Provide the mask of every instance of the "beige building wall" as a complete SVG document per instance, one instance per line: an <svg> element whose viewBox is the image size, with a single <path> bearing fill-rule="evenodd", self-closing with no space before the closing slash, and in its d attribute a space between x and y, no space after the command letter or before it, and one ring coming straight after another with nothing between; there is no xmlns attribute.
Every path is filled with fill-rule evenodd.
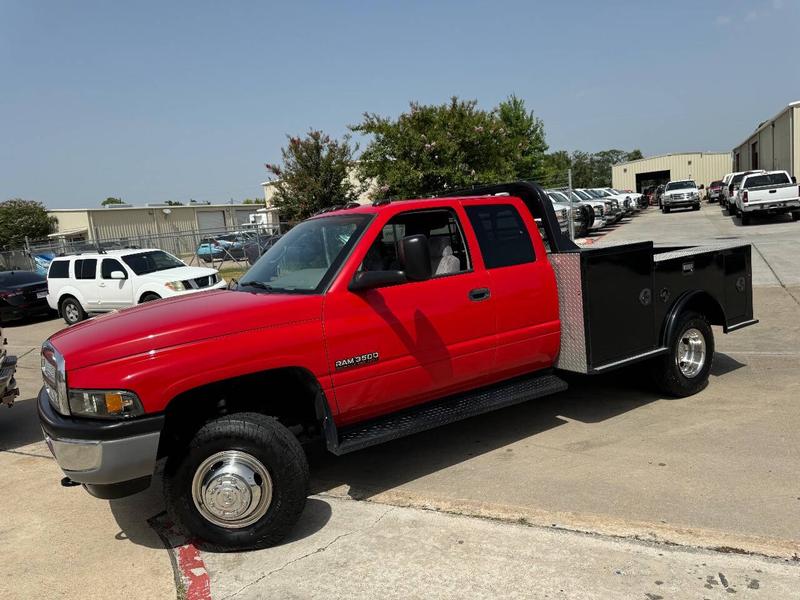
<svg viewBox="0 0 800 600"><path fill-rule="evenodd" d="M795 177L800 173L800 124L797 120L800 116L800 102L793 102L772 118L760 124L756 130L750 136L732 150L733 170L743 171L755 168L770 170L785 170ZM757 160L754 159L753 143L757 143Z"/></svg>
<svg viewBox="0 0 800 600"><path fill-rule="evenodd" d="M699 185L707 185L716 180L720 179L731 170L731 153L722 153L695 152L661 155L618 164L612 167L612 188L641 191L637 189L637 175L668 171L670 180L692 179Z"/></svg>

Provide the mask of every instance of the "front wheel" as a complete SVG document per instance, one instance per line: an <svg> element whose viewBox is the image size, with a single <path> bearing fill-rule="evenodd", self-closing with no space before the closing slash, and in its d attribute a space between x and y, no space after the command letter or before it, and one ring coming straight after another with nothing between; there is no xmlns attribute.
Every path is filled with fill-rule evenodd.
<svg viewBox="0 0 800 600"><path fill-rule="evenodd" d="M700 203L693 205L693 207L692 207L694 211L699 211L700 209Z"/></svg>
<svg viewBox="0 0 800 600"><path fill-rule="evenodd" d="M678 317L678 321L670 338L667 342L668 352L654 360L652 367L655 381L659 390L672 396L683 397L693 395L706 387L714 355L714 341L712 329L704 317L696 312L686 312Z"/></svg>
<svg viewBox="0 0 800 600"><path fill-rule="evenodd" d="M161 299L161 298L162 297L155 293L151 292L143 295L140 300L140 303L152 302L153 301Z"/></svg>
<svg viewBox="0 0 800 600"><path fill-rule="evenodd" d="M792 221L796 221L800 220L800 212L792 212L791 215Z"/></svg>
<svg viewBox="0 0 800 600"><path fill-rule="evenodd" d="M86 317L86 313L80 303L74 297L68 297L61 301L60 311L63 318L67 325L73 325L85 319Z"/></svg>
<svg viewBox="0 0 800 600"><path fill-rule="evenodd" d="M281 541L300 517L308 496L309 474L307 460L300 444L294 435L274 418L256 413L236 413L211 421L199 430L185 451L169 456L164 473L164 493L169 513L190 532L209 542L230 549L241 549L271 546Z"/></svg>

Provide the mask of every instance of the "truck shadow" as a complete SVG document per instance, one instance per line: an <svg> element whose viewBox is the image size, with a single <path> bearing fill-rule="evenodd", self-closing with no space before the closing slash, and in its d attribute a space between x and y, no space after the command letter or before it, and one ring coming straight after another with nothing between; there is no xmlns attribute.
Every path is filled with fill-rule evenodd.
<svg viewBox="0 0 800 600"><path fill-rule="evenodd" d="M740 362L728 355L720 352L715 352L712 367L710 373L711 376L718 377L734 371L746 366L745 364Z"/></svg>
<svg viewBox="0 0 800 600"><path fill-rule="evenodd" d="M22 400L17 399L12 408L0 406L0 451L13 450L38 442L43 441L44 437L39 421L36 405L36 397Z"/></svg>
<svg viewBox="0 0 800 600"><path fill-rule="evenodd" d="M634 368L592 378L564 373L559 374L569 383L570 389L562 393L492 412L340 457L333 456L321 448L312 450L309 455L312 476L311 493L323 493L345 485L350 498L367 499L426 476L547 431L573 421L589 424L603 422L639 408L659 399L642 369Z"/></svg>

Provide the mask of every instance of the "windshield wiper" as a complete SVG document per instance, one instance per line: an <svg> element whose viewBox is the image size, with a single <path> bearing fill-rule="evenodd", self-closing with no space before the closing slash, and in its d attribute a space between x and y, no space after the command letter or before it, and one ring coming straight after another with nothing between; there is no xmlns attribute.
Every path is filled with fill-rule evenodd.
<svg viewBox="0 0 800 600"><path fill-rule="evenodd" d="M239 285L242 286L247 286L256 288L264 290L268 292L273 291L273 287L265 283L260 281L252 280L253 281L241 282L240 280Z"/></svg>

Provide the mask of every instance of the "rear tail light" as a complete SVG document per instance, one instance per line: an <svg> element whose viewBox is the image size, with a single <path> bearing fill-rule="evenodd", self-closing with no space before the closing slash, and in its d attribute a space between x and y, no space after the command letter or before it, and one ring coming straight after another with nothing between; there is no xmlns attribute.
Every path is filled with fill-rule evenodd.
<svg viewBox="0 0 800 600"><path fill-rule="evenodd" d="M744 203L748 203L749 201L748 196L748 192L745 190L743 193L743 201Z"/></svg>

